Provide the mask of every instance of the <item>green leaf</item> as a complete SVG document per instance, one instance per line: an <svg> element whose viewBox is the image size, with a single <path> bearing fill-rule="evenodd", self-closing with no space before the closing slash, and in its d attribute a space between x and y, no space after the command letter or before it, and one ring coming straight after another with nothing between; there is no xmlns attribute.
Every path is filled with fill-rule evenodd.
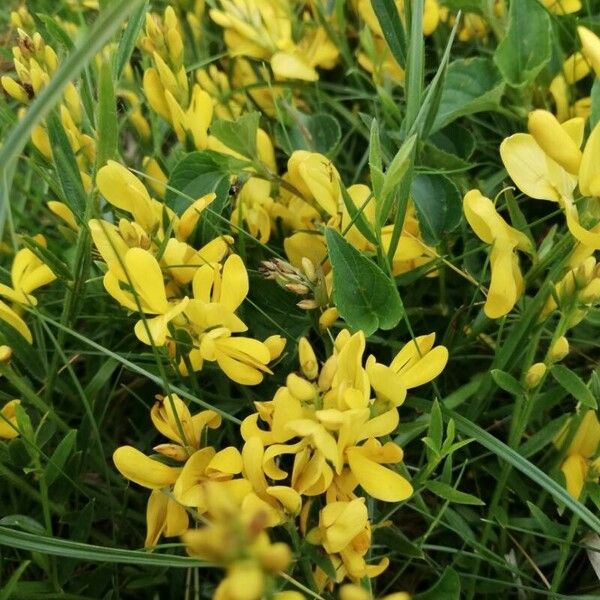
<svg viewBox="0 0 600 600"><path fill-rule="evenodd" d="M113 73L110 64L105 61L100 65L98 111L97 115L98 131L98 138L96 161L96 170L107 163L108 159L113 159L117 156L118 134L118 125L116 105L116 99L113 81Z"/></svg>
<svg viewBox="0 0 600 600"><path fill-rule="evenodd" d="M455 60L448 67L438 110L432 130L436 131L444 127L459 117L484 111L489 111L498 109L505 85L498 69L491 59L479 57Z"/></svg>
<svg viewBox="0 0 600 600"><path fill-rule="evenodd" d="M350 215L351 221L365 238L373 244L377 244L377 239L367 219L364 214L364 210L362 206L357 207L354 203L343 183L340 181L340 187L343 199L346 209ZM375 202L374 198L372 197L365 201L368 203Z"/></svg>
<svg viewBox="0 0 600 600"><path fill-rule="evenodd" d="M81 224L85 219L88 199L84 189L77 163L67 135L59 118L56 113L52 113L47 120L48 135L52 149L53 161L62 192L62 199L71 209L77 219Z"/></svg>
<svg viewBox="0 0 600 600"><path fill-rule="evenodd" d="M386 546L397 555L409 558L422 559L426 557L423 550L412 541L397 528L391 525L384 527L379 527L374 529L373 534L374 544L382 544Z"/></svg>
<svg viewBox="0 0 600 600"><path fill-rule="evenodd" d="M383 163L380 137L379 132L379 127L376 119L373 119L371 123L369 146L369 168L371 181L373 192L376 198L381 196L384 181L383 168Z"/></svg>
<svg viewBox="0 0 600 600"><path fill-rule="evenodd" d="M443 438L443 421L440 406L438 401L434 400L431 410L429 420L428 436L431 440L435 448L439 451L441 449Z"/></svg>
<svg viewBox="0 0 600 600"><path fill-rule="evenodd" d="M445 48L444 53L433 78L427 88L424 99L421 104L416 117L410 128L409 132L418 132L421 138L427 138L434 124L440 106L450 58L450 54L459 23L457 19L452 29Z"/></svg>
<svg viewBox="0 0 600 600"><path fill-rule="evenodd" d="M210 192L216 192L221 195L226 194L229 187L229 176L219 164L214 154L203 151L196 151L188 154L176 165L170 176L164 202L180 216L194 200Z"/></svg>
<svg viewBox="0 0 600 600"><path fill-rule="evenodd" d="M378 20L387 44L396 62L404 69L406 60L406 38L404 29L395 0L371 0L371 5Z"/></svg>
<svg viewBox="0 0 600 600"><path fill-rule="evenodd" d="M341 129L337 120L331 114L319 113L312 115L305 115L299 111L290 109L292 122L288 126L281 123L276 124L275 132L277 143L289 156L296 150L306 150L320 153L326 155L333 151L341 139Z"/></svg>
<svg viewBox="0 0 600 600"><path fill-rule="evenodd" d="M593 130L595 126L600 120L600 78L596 77L592 86L591 91L591 110L590 114L589 119L590 130Z"/></svg>
<svg viewBox="0 0 600 600"><path fill-rule="evenodd" d="M446 7L453 11L457 11L461 10L467 12L471 12L482 13L482 5L484 0L441 0L441 4Z"/></svg>
<svg viewBox="0 0 600 600"><path fill-rule="evenodd" d="M422 236L426 244L437 247L445 234L457 227L460 222L462 211L462 202L460 193L454 183L444 175L438 174L424 174L415 176L411 185L411 194L416 210Z"/></svg>
<svg viewBox="0 0 600 600"><path fill-rule="evenodd" d="M451 567L446 567L441 577L429 590L415 595L413 600L460 600L460 596L461 588L459 576Z"/></svg>
<svg viewBox="0 0 600 600"><path fill-rule="evenodd" d="M570 394L579 402L588 408L597 409L597 402L594 396L590 390L576 373L563 365L557 364L552 366L551 373L555 380Z"/></svg>
<svg viewBox="0 0 600 600"><path fill-rule="evenodd" d="M66 558L71 558L93 563L107 563L130 564L142 566L170 567L181 568L204 567L208 565L190 557L151 553L145 551L127 550L74 542L58 538L50 537L23 532L5 527L0 527L0 545L48 555L60 556Z"/></svg>
<svg viewBox="0 0 600 600"><path fill-rule="evenodd" d="M547 447L548 445L552 443L562 429L569 418L569 414L564 414L559 417L551 421L530 437L519 447L519 453L523 456L527 458Z"/></svg>
<svg viewBox="0 0 600 600"><path fill-rule="evenodd" d="M115 81L119 81L126 65L129 60L137 42L138 37L145 20L146 14L148 10L148 0L146 0L140 4L138 9L130 18L123 34L120 39L116 52L113 58L113 71Z"/></svg>
<svg viewBox="0 0 600 600"><path fill-rule="evenodd" d="M77 434L77 430L71 430L62 439L54 451L47 464L45 472L45 479L49 487L55 480L62 471L64 466L71 455L75 444Z"/></svg>
<svg viewBox="0 0 600 600"><path fill-rule="evenodd" d="M414 135L405 140L392 160L384 176L380 195L377 199L376 219L379 226L384 225L392 209L397 189L408 170L411 164L416 142L416 135Z"/></svg>
<svg viewBox="0 0 600 600"><path fill-rule="evenodd" d="M23 574L27 568L31 564L31 560L24 560L14 571L2 589L0 589L0 600L9 600L13 595L14 590L18 582Z"/></svg>
<svg viewBox="0 0 600 600"><path fill-rule="evenodd" d="M501 388L514 396L518 396L524 394L525 390L518 380L508 373L499 369L491 369L491 375L496 384Z"/></svg>
<svg viewBox="0 0 600 600"><path fill-rule="evenodd" d="M400 320L404 311L398 291L394 283L375 263L352 246L335 229L327 228L325 234L328 250L333 272L333 296L338 311L352 329L362 329L367 337L378 329L392 329Z"/></svg>
<svg viewBox="0 0 600 600"><path fill-rule="evenodd" d="M581 503L571 497L564 487L560 485L523 456L468 419L455 412L442 407L442 412L455 420L459 431L468 436L487 449L500 459L507 462L555 498L557 502L564 505L581 519L595 532L600 534L600 519Z"/></svg>
<svg viewBox="0 0 600 600"><path fill-rule="evenodd" d="M257 132L260 116L259 111L245 114L234 121L218 120L214 121L211 126L210 131L216 138L232 150L251 160L257 160L256 154Z"/></svg>
<svg viewBox="0 0 600 600"><path fill-rule="evenodd" d="M412 2L405 6L405 13L410 26L410 36L408 41L406 65L405 88L406 105L404 123L403 121L404 132L412 132L412 127L422 106L422 100L424 79L425 45L423 33L423 22L424 0L412 0Z"/></svg>
<svg viewBox="0 0 600 600"><path fill-rule="evenodd" d="M15 527L27 532L44 535L45 530L44 526L36 520L29 516L17 514L8 515L0 519L0 526Z"/></svg>
<svg viewBox="0 0 600 600"><path fill-rule="evenodd" d="M550 60L552 49L552 30L550 16L542 3L537 0L512 0L510 4L508 33L495 50L494 60L506 82L515 87L522 87L533 81L539 73Z"/></svg>
<svg viewBox="0 0 600 600"><path fill-rule="evenodd" d="M485 502L478 498L470 494L462 492L447 484L439 481L430 481L425 483L425 487L434 494L452 503L464 504L468 505L481 506L485 505Z"/></svg>

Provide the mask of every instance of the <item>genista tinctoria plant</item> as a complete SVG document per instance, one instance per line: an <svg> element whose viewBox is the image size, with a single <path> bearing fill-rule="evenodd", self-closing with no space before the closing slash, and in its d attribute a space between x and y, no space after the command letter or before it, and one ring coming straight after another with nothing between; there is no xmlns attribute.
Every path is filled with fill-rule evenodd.
<svg viewBox="0 0 600 600"><path fill-rule="evenodd" d="M598 341L600 293L600 83L600 3L596 0L498 0L472 3L447 0L184 0L115 2L64 0L0 6L4 53L0 58L0 491L0 598L169 598L231 600L410 600L476 598L596 597L600 460Z"/></svg>

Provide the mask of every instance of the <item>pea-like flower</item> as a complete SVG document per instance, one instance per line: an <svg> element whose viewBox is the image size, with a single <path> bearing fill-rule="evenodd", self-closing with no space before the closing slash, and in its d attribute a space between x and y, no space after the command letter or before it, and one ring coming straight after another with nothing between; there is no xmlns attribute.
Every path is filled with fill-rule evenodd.
<svg viewBox="0 0 600 600"><path fill-rule="evenodd" d="M490 318L499 318L510 312L525 289L516 251L520 250L531 254L533 250L531 242L525 235L509 225L498 213L492 201L482 195L479 190L470 190L465 196L463 202L463 208L466 219L475 233L482 241L491 246L490 255L491 279L484 310L485 314Z"/></svg>

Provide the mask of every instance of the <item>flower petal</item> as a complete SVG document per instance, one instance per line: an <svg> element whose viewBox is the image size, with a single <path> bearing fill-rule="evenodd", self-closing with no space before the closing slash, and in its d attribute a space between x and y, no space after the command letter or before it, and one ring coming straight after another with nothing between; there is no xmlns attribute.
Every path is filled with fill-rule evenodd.
<svg viewBox="0 0 600 600"><path fill-rule="evenodd" d="M347 449L348 464L354 476L363 489L370 495L379 500L391 502L397 502L405 500L412 494L413 490L412 486L406 479L396 472L384 467L369 459L359 449L355 447Z"/></svg>
<svg viewBox="0 0 600 600"><path fill-rule="evenodd" d="M182 469L170 467L148 457L138 450L130 446L123 446L116 449L112 457L115 465L121 474L128 479L144 487L152 489L159 489L175 483Z"/></svg>

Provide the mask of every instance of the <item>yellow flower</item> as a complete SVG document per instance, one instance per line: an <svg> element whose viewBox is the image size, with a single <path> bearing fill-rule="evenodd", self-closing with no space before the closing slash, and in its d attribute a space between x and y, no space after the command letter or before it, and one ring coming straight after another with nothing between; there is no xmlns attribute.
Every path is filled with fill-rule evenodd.
<svg viewBox="0 0 600 600"><path fill-rule="evenodd" d="M367 370L361 365L366 341L361 331L353 335L344 330L336 339L336 353L327 360L320 371L314 352L306 340L300 342L300 366L305 377L289 374L285 387L279 388L271 401L256 403L257 413L246 418L242 423L241 432L247 443L265 451L255 450L255 462L261 462L265 475L274 482L289 479L292 488L301 494L311 496L326 493L328 501L354 499L354 491L359 485L370 495L383 501L399 501L407 498L413 491L406 478L382 465L399 463L403 456L400 448L392 442L382 443L377 439L394 431L398 423L397 405L404 399L406 388L401 387L394 392L395 403L380 402L370 399L372 385L378 392L391 390L404 373L407 385L414 387L434 377L444 367L447 352L429 351L433 345L432 335L420 340L424 358L414 357L419 348L402 350L393 364L395 370L375 363L374 359L367 362ZM294 456L289 471L281 468L277 458L285 454ZM266 425L258 427L259 419ZM268 485L262 480L262 489ZM252 481L260 479L258 474Z"/></svg>
<svg viewBox="0 0 600 600"><path fill-rule="evenodd" d="M571 119L561 124L548 111L534 111L533 121L530 125L531 135L518 133L504 140L500 147L500 153L504 164L510 176L522 192L533 198L548 200L558 202L565 214L568 229L576 239L591 248L600 249L600 234L594 230L585 229L580 223L578 210L574 203L573 193L578 183L580 192L585 196L600 197L600 167L597 158L600 152L600 126L596 126L590 135L582 153L578 150L583 140L584 120L579 117Z"/></svg>
<svg viewBox="0 0 600 600"><path fill-rule="evenodd" d="M344 584L339 591L339 600L374 600L373 596L363 587L355 584ZM380 598L379 600L410 600L410 595L405 592L396 592Z"/></svg>
<svg viewBox="0 0 600 600"><path fill-rule="evenodd" d="M61 202L55 201L48 201L47 205L50 211L62 220L68 227L74 231L78 231L79 229L75 216L69 207L65 204Z"/></svg>
<svg viewBox="0 0 600 600"><path fill-rule="evenodd" d="M559 15L569 14L577 12L581 9L581 0L541 0L544 5L553 13Z"/></svg>
<svg viewBox="0 0 600 600"><path fill-rule="evenodd" d="M20 403L20 400L15 400L8 401L0 410L0 439L10 440L18 436L19 432L17 426L17 419L15 409Z"/></svg>
<svg viewBox="0 0 600 600"><path fill-rule="evenodd" d="M11 270L11 283L12 287L4 284L0 284L0 297L3 297L12 302L24 305L36 305L37 301L35 297L31 295L31 292L54 281L56 277L50 267L40 260L32 251L27 248L23 248L16 253L13 260ZM41 246L45 247L46 243L45 238L40 235L33 237Z"/></svg>
<svg viewBox="0 0 600 600"><path fill-rule="evenodd" d="M576 500L581 494L590 470L595 471L600 467L600 459L594 459L600 444L600 424L595 411L590 409L586 411L582 418L566 452L565 458L561 466L566 482L567 490ZM555 441L556 447L560 449L569 438L572 418L565 426Z"/></svg>
<svg viewBox="0 0 600 600"><path fill-rule="evenodd" d="M132 215L135 221L149 234L155 233L162 220L163 211L170 212L163 204L152 199L143 183L124 166L110 159L97 173L96 180L100 192L111 205Z"/></svg>
<svg viewBox="0 0 600 600"><path fill-rule="evenodd" d="M265 530L268 520L268 515L261 506L252 507L248 505L242 510L222 486L213 483L206 486L206 498L210 521L205 527L188 531L181 537L189 554L218 565L226 570L226 575L217 588L213 597L217 600L259 600L262 596L269 580L280 571L285 571L293 558L287 545L281 542L271 543Z"/></svg>
<svg viewBox="0 0 600 600"><path fill-rule="evenodd" d="M244 102L244 98L242 94L231 88L227 75L221 71L214 64L205 69L200 69L196 71L196 80L202 89L210 95L214 106L214 114L218 119L227 120L235 120L241 115ZM241 77L238 64L246 63L251 71L250 64L242 59L235 60L234 74L238 68L238 77ZM243 87L250 82L245 79L239 82L239 87Z"/></svg>
<svg viewBox="0 0 600 600"><path fill-rule="evenodd" d="M465 215L469 224L477 236L486 243L492 245L490 254L491 278L489 289L484 309L486 315L491 319L499 318L511 311L524 289L523 279L520 271L516 249L532 253L531 243L525 235L512 227L498 214L492 201L482 195L479 190L471 190L464 196L463 207Z"/></svg>
<svg viewBox="0 0 600 600"><path fill-rule="evenodd" d="M367 565L363 558L369 549L371 540L371 530L364 498L360 498L349 501L328 503L320 512L318 527L308 533L307 538L311 543L321 544L334 563L342 563L336 570L340 582L346 575L354 580L359 580L366 576L371 578L377 576L386 569L389 564L389 559L385 556L377 565Z"/></svg>
<svg viewBox="0 0 600 600"><path fill-rule="evenodd" d="M117 273L109 269L105 275L103 281L106 291L123 306L133 311L138 311L150 315L158 315L150 319L142 319L137 322L134 329L135 333L139 340L146 344L160 346L165 345L169 323L184 311L188 303L188 298L169 301L167 297L161 269L155 258L148 252L140 248L130 248L124 256L124 274ZM122 286L129 286L130 291Z"/></svg>
<svg viewBox="0 0 600 600"><path fill-rule="evenodd" d="M318 153L298 150L291 155L288 161L288 177L290 182L302 195L304 199L316 203L328 216L336 215L340 209L341 199L341 194L339 182L339 175L334 165L324 156Z"/></svg>
<svg viewBox="0 0 600 600"><path fill-rule="evenodd" d="M0 299L0 319L19 332L19 334L31 344L33 340L31 332L23 319L9 306Z"/></svg>
<svg viewBox="0 0 600 600"><path fill-rule="evenodd" d="M188 356L194 370L201 369L204 361L215 361L228 377L243 385L256 385L262 381L264 373L272 373L267 366L271 359L271 353L268 346L262 342L251 338L234 336L231 334L246 331L247 327L234 313L246 297L249 287L247 271L240 257L232 254L225 262L222 269L218 264L205 264L196 271L192 283L194 296L185 309L188 329L193 338L193 348Z"/></svg>
<svg viewBox="0 0 600 600"><path fill-rule="evenodd" d="M172 467L151 458L131 446L121 446L113 453L113 460L120 473L128 479L152 491L148 501L146 516L147 522L147 533L145 546L154 546L162 535L169 537L180 535L188 529L188 516L186 510L173 496L173 488L183 471L182 467ZM192 416L188 408L178 396L172 394L167 397L159 397L151 411L151 417L156 429L174 443L160 444L153 449L166 457L181 463L187 461L196 451L200 451L203 432L208 428L214 429L221 424L221 417L213 411L202 411Z"/></svg>

